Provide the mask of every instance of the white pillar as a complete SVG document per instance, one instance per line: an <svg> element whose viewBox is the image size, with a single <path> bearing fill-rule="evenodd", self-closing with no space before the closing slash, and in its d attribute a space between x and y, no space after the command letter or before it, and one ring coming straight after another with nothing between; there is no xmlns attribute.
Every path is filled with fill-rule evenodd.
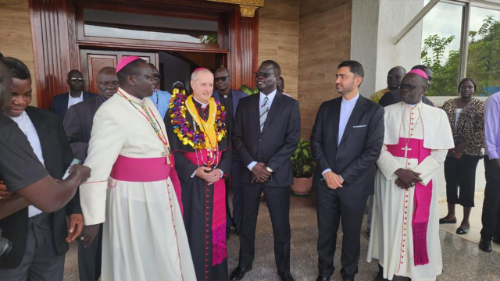
<svg viewBox="0 0 500 281"><path fill-rule="evenodd" d="M399 65L404 67L408 70L413 66L420 63L422 35L422 22L418 23L397 45L394 45L393 39L416 14L423 8L424 0L353 0L351 36L351 58L358 61L363 64L365 72L364 81L359 92L367 98L373 93L387 86L386 82L387 72L393 67Z"/></svg>

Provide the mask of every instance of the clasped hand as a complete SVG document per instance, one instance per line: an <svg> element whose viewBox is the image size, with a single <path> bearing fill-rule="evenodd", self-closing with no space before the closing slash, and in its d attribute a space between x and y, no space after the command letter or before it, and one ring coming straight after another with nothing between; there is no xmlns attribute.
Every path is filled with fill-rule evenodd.
<svg viewBox="0 0 500 281"><path fill-rule="evenodd" d="M413 171L400 168L395 172L398 177L398 179L396 179L396 185L403 189L407 189L414 186L417 182L421 182L423 181L420 177L421 174Z"/></svg>
<svg viewBox="0 0 500 281"><path fill-rule="evenodd" d="M206 181L209 185L213 184L218 181L221 177L221 170L219 169L212 169L207 167L201 166L197 168L194 175Z"/></svg>
<svg viewBox="0 0 500 281"><path fill-rule="evenodd" d="M343 186L344 180L337 174L331 171L327 171L329 172L325 172L324 175L323 175L326 181L327 185L330 189L335 189L344 187Z"/></svg>
<svg viewBox="0 0 500 281"><path fill-rule="evenodd" d="M268 181L271 174L272 173L267 170L267 166L264 163L260 162L256 164L255 164L253 168L252 167L253 179L250 181L253 183L260 183Z"/></svg>

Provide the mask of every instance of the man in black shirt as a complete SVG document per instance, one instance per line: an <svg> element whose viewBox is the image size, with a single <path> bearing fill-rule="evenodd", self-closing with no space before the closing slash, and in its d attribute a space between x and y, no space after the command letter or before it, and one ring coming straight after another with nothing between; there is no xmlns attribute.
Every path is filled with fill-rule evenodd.
<svg viewBox="0 0 500 281"><path fill-rule="evenodd" d="M386 94L380 99L379 104L380 105L384 107L401 102L402 100L399 88ZM412 68L413 69L419 69L425 72L428 77L429 87L433 76L432 71L429 67L422 65L417 65ZM425 95L423 96L422 97L422 102L428 105L433 106L435 106L434 105L431 100L429 100Z"/></svg>
<svg viewBox="0 0 500 281"><path fill-rule="evenodd" d="M214 78L214 85L216 89L213 93L214 98L222 103L226 109L226 114L225 121L228 134L228 139L232 141L233 126L237 107L240 99L248 96L243 92L231 89L231 78L229 70L224 67L220 67L215 71ZM226 215L227 221L226 225L227 229L226 234L229 238L229 230L232 226L237 230L241 221L241 215L242 201L241 192L240 161L236 153L233 153L233 157L231 166L230 179L228 177L225 183L228 191L231 187L233 195L233 214L232 219L228 202L228 192L226 192Z"/></svg>
<svg viewBox="0 0 500 281"><path fill-rule="evenodd" d="M21 196L17 196L3 200L0 205L0 218L7 216L17 211L12 207L23 202L28 205L33 205L43 211L48 213L56 211L66 205L74 195L79 184L87 179L90 175L90 169L84 166L76 165L72 167L70 176L64 181L57 183L53 178L48 175L43 166L37 158L26 137L20 130L15 122L2 113L5 109L12 97L10 90L12 86L12 77L10 71L4 61L0 57L0 113L0 147L0 178L7 187L9 192L16 192Z"/></svg>

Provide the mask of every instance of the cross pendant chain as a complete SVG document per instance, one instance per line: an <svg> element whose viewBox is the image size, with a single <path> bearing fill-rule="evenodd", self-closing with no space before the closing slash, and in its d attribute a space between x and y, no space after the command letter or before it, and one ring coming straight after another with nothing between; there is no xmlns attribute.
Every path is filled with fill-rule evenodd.
<svg viewBox="0 0 500 281"><path fill-rule="evenodd" d="M170 151L165 145L164 150L164 152L162 152L162 156L166 158L166 162L167 164L171 164L170 157Z"/></svg>
<svg viewBox="0 0 500 281"><path fill-rule="evenodd" d="M407 158L408 151L410 151L413 149L409 148L408 149L408 144L406 144L404 148L402 148L400 149L405 151L405 158Z"/></svg>

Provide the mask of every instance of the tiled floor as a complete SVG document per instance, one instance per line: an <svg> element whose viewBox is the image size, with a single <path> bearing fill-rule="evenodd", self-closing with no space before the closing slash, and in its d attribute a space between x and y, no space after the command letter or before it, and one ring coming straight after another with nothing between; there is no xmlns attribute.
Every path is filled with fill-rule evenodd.
<svg viewBox="0 0 500 281"><path fill-rule="evenodd" d="M436 279L440 281L460 281L471 280L500 281L500 255L499 246L495 244L495 251L491 253L486 253L480 250L477 245L481 224L480 220L482 200L482 194L478 194L476 198L476 206L473 210L471 223L472 229L466 236L455 235L455 230L459 225L445 225L440 232L442 246L444 273ZM291 264L291 271L297 281L304 281L315 280L318 273L317 268L317 253L316 249L317 233L317 225L314 193L308 197L298 197L292 196L290 216L292 229ZM273 234L266 202L262 202L260 208L256 237L256 255L252 270L245 276L244 281L254 280L271 281L279 279L276 273L273 250ZM361 238L361 257L359 263L359 273L355 278L359 281L373 281L378 270L376 262L366 263L366 257L368 242L363 232ZM66 264L65 280L78 280L78 273L75 244L67 255ZM239 246L238 237L233 231L228 242L229 272L237 266ZM340 270L340 254L338 250L335 259L335 266ZM441 202L441 212L442 216L446 215L446 202ZM342 235L340 232L337 243L337 249L341 248ZM337 269L332 280L342 280ZM460 212L457 212L457 220L461 219ZM408 280L398 277L393 280Z"/></svg>
<svg viewBox="0 0 500 281"><path fill-rule="evenodd" d="M477 192L475 196L475 206L472 210L469 220L471 227L469 233L464 235L460 235L456 234L456 230L460 225L463 218L463 207L457 204L455 212L457 219L457 224L444 224L440 226L440 229L457 236L477 244L480 240L480 232L482 227L481 218L484 195L484 192ZM444 197L440 202L440 213L441 217L447 216L447 205L446 200ZM493 247L493 251L500 253L500 245L492 243Z"/></svg>

